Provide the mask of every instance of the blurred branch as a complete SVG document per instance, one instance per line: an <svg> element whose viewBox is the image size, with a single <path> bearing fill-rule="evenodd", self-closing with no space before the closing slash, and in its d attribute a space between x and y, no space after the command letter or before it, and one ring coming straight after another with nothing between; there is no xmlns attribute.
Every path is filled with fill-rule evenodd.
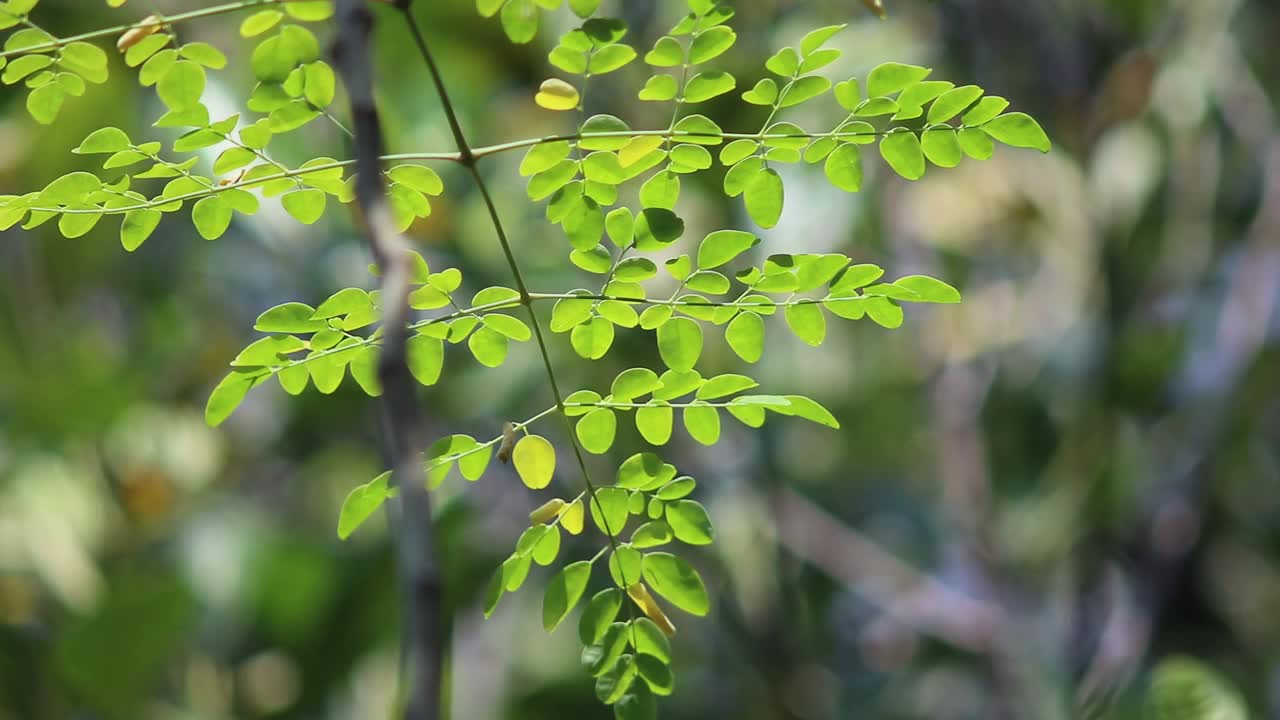
<svg viewBox="0 0 1280 720"><path fill-rule="evenodd" d="M878 605L891 617L906 626L972 652L982 653L991 650L996 632L1005 619L1002 609L960 593L897 558L806 499L784 488L774 493L778 540L785 548Z"/></svg>
<svg viewBox="0 0 1280 720"><path fill-rule="evenodd" d="M406 632L404 638L406 717L412 720L433 720L439 716L441 673L443 659L442 588L436 555L431 503L413 439L421 423L416 398L416 383L408 367L407 352L410 280L409 247L397 231L385 198L380 158L383 144L377 107L374 100L371 61L372 14L365 0L338 0L336 20L337 34L332 52L351 100L357 178L355 194L363 215L371 253L381 270L385 337L379 367L388 447L393 461L393 482L400 487L399 548L399 566L403 589Z"/></svg>

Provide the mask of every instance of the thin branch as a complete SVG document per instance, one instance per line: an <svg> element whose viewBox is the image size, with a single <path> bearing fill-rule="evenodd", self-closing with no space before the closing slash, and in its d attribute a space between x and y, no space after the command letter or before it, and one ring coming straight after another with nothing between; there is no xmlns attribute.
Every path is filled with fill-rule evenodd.
<svg viewBox="0 0 1280 720"><path fill-rule="evenodd" d="M479 158L542 144L598 138L655 136L673 139L694 138L750 139L760 141L775 139L871 138L885 136L889 131L806 133L797 134L759 133L715 133L665 130L637 130L588 133L575 133L532 138L470 149L465 157L462 152L426 152L379 155L380 163L403 161L446 161L466 165ZM125 206L106 208L88 208L27 207L31 212L51 212L67 214L91 214L112 215L159 207L201 198L230 190L262 185L275 180L295 177L353 165L357 162L353 159L338 161L296 169L183 194ZM962 126L956 129L967 129L971 126Z"/></svg>
<svg viewBox="0 0 1280 720"><path fill-rule="evenodd" d="M1006 615L1001 608L951 589L935 578L912 567L845 525L817 506L791 491L781 490L774 495L778 541L783 547L880 606L887 615L907 626L973 652L989 652Z"/></svg>
<svg viewBox="0 0 1280 720"><path fill-rule="evenodd" d="M408 4L404 3L400 8L435 85L459 150L460 162L469 169L481 194L523 304L526 308L545 368L548 380L556 405L565 421L568 437L592 503L596 503L596 488L590 477L583 452L576 437L571 419L563 412L565 405L540 322L533 308L532 301L495 204L484 180L476 166L476 154L468 145L442 77L421 31L409 10ZM611 550L617 550L615 534L606 519L604 527ZM630 584L623 573L623 585Z"/></svg>
<svg viewBox="0 0 1280 720"><path fill-rule="evenodd" d="M291 2L302 2L307 0L240 0L242 1L180 13L165 17L159 17L149 22L136 22L114 26L64 38L57 38L48 42L0 52L0 58L7 58L19 55L45 52L57 49L74 42L80 42L118 35L134 28L158 27L186 20L208 17L264 6L285 4Z"/></svg>
<svg viewBox="0 0 1280 720"><path fill-rule="evenodd" d="M365 0L338 0L333 58L350 96L357 176L355 194L363 214L371 252L382 272L384 346L378 363L388 444L393 463L393 483L399 487L399 570L404 594L405 636L402 656L406 664L406 720L435 720L440 716L441 678L444 653L442 585L436 555L431 503L415 443L421 420L416 398L416 384L408 367L407 351L410 280L410 249L397 231L386 200L381 170L382 136L373 90L371 40L374 19Z"/></svg>

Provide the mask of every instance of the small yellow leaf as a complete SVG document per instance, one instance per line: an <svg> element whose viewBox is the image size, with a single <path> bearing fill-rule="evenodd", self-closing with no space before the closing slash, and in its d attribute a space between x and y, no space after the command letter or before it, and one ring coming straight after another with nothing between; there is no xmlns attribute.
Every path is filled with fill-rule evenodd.
<svg viewBox="0 0 1280 720"><path fill-rule="evenodd" d="M676 632L676 628L668 617L649 592L646 586L642 583L636 583L627 588L628 594L650 620L654 622L663 633L669 637L674 636Z"/></svg>
<svg viewBox="0 0 1280 720"><path fill-rule="evenodd" d="M566 111L575 109L579 101L578 91L570 84L555 77L544 81L535 97L535 101L541 108L557 111Z"/></svg>
<svg viewBox="0 0 1280 720"><path fill-rule="evenodd" d="M582 501L578 499L564 508L561 512L560 523L561 527L571 534L577 535L582 532L584 525L584 506Z"/></svg>
<svg viewBox="0 0 1280 720"><path fill-rule="evenodd" d="M627 145L620 149L618 153L620 164L625 168L632 165L662 145L665 140L660 136L638 136L632 138Z"/></svg>
<svg viewBox="0 0 1280 720"><path fill-rule="evenodd" d="M512 458L515 468L524 483L532 489L541 489L547 487L552 479L556 464L555 452L551 443L541 436L529 435L517 442Z"/></svg>
<svg viewBox="0 0 1280 720"><path fill-rule="evenodd" d="M123 6L127 0L107 0L107 4L109 7L116 8Z"/></svg>

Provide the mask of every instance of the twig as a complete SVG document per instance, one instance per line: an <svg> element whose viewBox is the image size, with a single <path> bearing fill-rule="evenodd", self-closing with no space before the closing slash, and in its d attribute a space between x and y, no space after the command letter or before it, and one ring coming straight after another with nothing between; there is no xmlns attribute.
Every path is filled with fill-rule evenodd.
<svg viewBox="0 0 1280 720"><path fill-rule="evenodd" d="M790 491L780 490L774 494L778 541L785 548L878 605L890 616L907 626L973 652L989 652L1005 612L997 607L951 589L936 579L910 566L843 524L809 501Z"/></svg>
<svg viewBox="0 0 1280 720"><path fill-rule="evenodd" d="M383 146L378 113L373 94L370 39L373 27L373 16L364 0L338 0L336 16L337 33L333 50L335 64L342 77L351 101L357 177L355 192L358 205L362 209L371 252L381 270L384 338L379 367L388 444L394 467L392 482L399 486L399 569L404 595L405 634L402 655L406 664L404 675L407 720L434 720L439 717L441 673L443 659L442 586L436 556L431 503L414 443L421 420L416 400L416 384L408 367L407 352L410 280L409 247L397 231L385 198L380 162Z"/></svg>

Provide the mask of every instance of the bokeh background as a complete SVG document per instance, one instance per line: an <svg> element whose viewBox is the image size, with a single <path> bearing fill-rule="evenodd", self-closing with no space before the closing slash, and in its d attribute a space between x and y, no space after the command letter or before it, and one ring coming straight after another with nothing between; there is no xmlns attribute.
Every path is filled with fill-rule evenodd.
<svg viewBox="0 0 1280 720"><path fill-rule="evenodd" d="M1139 717L1153 665L1178 654L1202 659L1240 689L1255 717L1280 717L1280 143L1280 5L1263 0L888 0L884 22L853 0L755 0L737 3L738 46L719 63L750 88L769 53L821 24L850 23L831 44L846 54L827 70L839 81L889 59L933 66L937 78L979 84L1039 118L1056 144L1051 155L1000 148L994 159L904 182L868 153L868 183L860 195L841 194L808 165L787 167L787 212L757 252L844 252L900 275L930 272L963 289L965 304L912 308L901 331L836 320L822 349L808 348L775 322L757 376L766 392L810 394L831 407L842 431L775 417L759 432L729 422L721 445L705 450L678 431L666 457L695 478L719 530L718 544L692 554L714 597L710 618L677 617L677 695L662 702L664 718L1010 718ZM365 250L344 207L303 228L272 203L213 244L199 239L182 212L132 255L121 250L112 221L73 241L48 228L0 233L0 718L384 718L395 696L399 624L392 547L381 515L343 543L334 530L345 493L382 470L374 405L350 381L334 395L290 398L269 382L220 429L204 426L202 405L264 308L291 299L315 304L343 286L371 286ZM496 462L480 483L452 479L436 496L451 618L451 718L607 718L578 662L572 621L552 637L540 630L541 575L484 621L479 607L484 585L541 500ZM572 21L567 9L551 16L535 44L515 48L465 0L416 3L471 138L482 144L565 130L568 119L533 105L533 88L552 73L544 54ZM35 125L14 88L0 89L0 194L31 191L89 161L67 151L104 123L143 137L162 107L116 58L111 81L70 102L54 127ZM551 404L535 348L521 344L501 370L484 370L461 351L449 356L444 381L422 394L433 437L461 431L485 438ZM442 167L449 191L409 233L434 268L459 266L472 290L509 280L490 226L467 177ZM387 21L379 30L380 93L392 151L452 150L436 97L402 27ZM558 291L589 282L566 261L567 243L525 198L515 154L484 162L534 290ZM184 24L181 36L215 43L232 59L206 97L218 116L238 109L252 82L236 15ZM35 17L60 36L192 6L188 3L43 0ZM599 363L578 360L558 335L555 359L572 387L602 387L622 368L659 363L651 334L632 331ZM659 128L669 112L634 100L646 70L638 63L592 86L587 108ZM750 220L719 193L719 169L685 185L686 241ZM628 19L641 52L681 15L682 2L605 2ZM272 145L282 160L349 156L334 128L319 122ZM764 117L730 93L703 109L728 130L756 130ZM714 331L703 373L741 369ZM631 428L594 471L605 475L642 443ZM812 129L838 121L833 102L790 118ZM564 445L561 424L549 421L539 431Z"/></svg>

